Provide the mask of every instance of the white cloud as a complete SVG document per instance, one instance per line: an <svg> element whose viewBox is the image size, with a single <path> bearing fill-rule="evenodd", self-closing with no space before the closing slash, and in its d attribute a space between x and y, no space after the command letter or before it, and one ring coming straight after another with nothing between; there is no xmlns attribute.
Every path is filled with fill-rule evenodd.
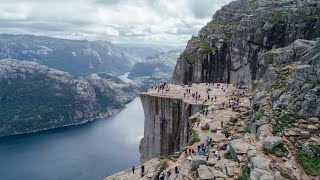
<svg viewBox="0 0 320 180"><path fill-rule="evenodd" d="M215 11L232 0L164 0L97 0L57 0L53 1L35 0L1 0L0 5L0 33L26 33L64 38L98 40L109 40L113 42L146 43L155 43L184 45L192 34L196 34L211 18Z"/></svg>

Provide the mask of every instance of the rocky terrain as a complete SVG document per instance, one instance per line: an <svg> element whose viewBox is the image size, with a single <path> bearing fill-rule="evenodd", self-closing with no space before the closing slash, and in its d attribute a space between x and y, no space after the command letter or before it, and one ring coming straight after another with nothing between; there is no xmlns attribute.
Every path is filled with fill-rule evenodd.
<svg viewBox="0 0 320 180"><path fill-rule="evenodd" d="M253 81L258 78L258 59L263 53L273 49L287 46L297 39L305 39L312 40L320 36L320 2L313 0L301 1L303 0L236 0L218 10L208 24L200 30L198 35L192 37L189 41L185 51L181 55L177 62L173 76L173 83L178 84L186 84L190 82L225 82L244 85L251 86Z"/></svg>
<svg viewBox="0 0 320 180"><path fill-rule="evenodd" d="M141 87L139 88L143 91L149 87L153 85L159 84L163 82L170 82L172 78L172 75L176 62L182 51L180 50L169 50L171 51L159 53L155 55L147 57L141 62L139 62L135 63L128 77L131 79Z"/></svg>
<svg viewBox="0 0 320 180"><path fill-rule="evenodd" d="M4 136L24 133L65 126L83 123L94 119L112 115L125 107L125 104L133 100L136 96L137 92L133 86L125 83L119 79L106 73L100 73L92 74L86 77L75 77L69 73L50 68L39 64L35 62L23 61L8 59L0 60L0 136Z"/></svg>
<svg viewBox="0 0 320 180"><path fill-rule="evenodd" d="M261 0L238 0L226 5L214 15L212 21L200 31L198 36L193 36L186 49L178 59L173 76L173 82L180 85L168 85L163 92L156 89L151 89L140 95L142 100L145 112L145 133L140 145L142 161L149 166L146 170L148 176L139 177L128 170L105 179L157 179L164 173L167 179L198 179L205 180L218 179L263 180L275 179L279 180L292 179L314 180L320 178L320 113L319 89L320 75L320 30L319 26L320 2L311 0L306 1L294 0L271 1ZM198 145L209 142L214 146L208 148L208 155L204 156L199 153ZM236 110L222 105L234 102L234 98L239 98L240 105ZM196 153L183 152L186 147L191 145ZM181 85L194 82L190 87ZM179 173L175 173L175 167L179 168ZM202 95L197 100L194 95ZM208 114L204 113L206 109L210 110ZM212 97L216 96L217 100L206 97ZM223 82L231 83L216 85ZM189 88L192 93L186 93ZM172 172L169 177L166 172ZM216 82L209 84L205 82Z"/></svg>
<svg viewBox="0 0 320 180"><path fill-rule="evenodd" d="M84 75L88 75L92 73L106 72L114 74L121 74L130 71L134 63L134 59L121 50L122 49L107 41L70 40L28 35L18 35L0 34L0 59L10 58L14 59L32 61L53 68L70 73L77 76Z"/></svg>

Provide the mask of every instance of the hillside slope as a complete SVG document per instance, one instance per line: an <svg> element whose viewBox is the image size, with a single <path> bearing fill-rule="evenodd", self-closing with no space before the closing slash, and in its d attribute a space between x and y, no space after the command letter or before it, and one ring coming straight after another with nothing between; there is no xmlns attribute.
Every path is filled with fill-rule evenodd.
<svg viewBox="0 0 320 180"><path fill-rule="evenodd" d="M42 130L87 122L92 119L111 115L124 108L125 104L133 100L137 92L132 85L126 84L119 79L110 75L102 73L96 74L92 74L87 77L81 77L77 78L68 73L53 69L34 62L6 59L0 61L0 136L10 135Z"/></svg>
<svg viewBox="0 0 320 180"><path fill-rule="evenodd" d="M0 59L12 58L13 59L24 60L37 62L43 65L70 73L74 75L87 75L91 73L104 72L115 74L121 74L130 71L133 64L132 59L118 47L107 41L70 40L30 35L16 35L0 34Z"/></svg>

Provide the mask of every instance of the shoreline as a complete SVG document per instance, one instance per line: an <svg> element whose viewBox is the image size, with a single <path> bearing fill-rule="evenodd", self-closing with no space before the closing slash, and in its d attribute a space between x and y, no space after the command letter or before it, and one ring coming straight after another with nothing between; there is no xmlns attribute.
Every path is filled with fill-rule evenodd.
<svg viewBox="0 0 320 180"><path fill-rule="evenodd" d="M16 136L25 135L35 133L42 132L46 131L51 130L62 128L70 127L72 126L76 126L84 124L97 120L113 116L120 113L122 111L127 108L126 105L130 103L140 96L136 96L130 101L126 103L124 108L118 109L112 109L112 113L110 114L99 117L91 118L93 119L88 119L78 123L68 124L61 126L50 128L46 128L38 130L36 130L28 132L18 133L2 136L0 136L0 139L4 138L8 138Z"/></svg>

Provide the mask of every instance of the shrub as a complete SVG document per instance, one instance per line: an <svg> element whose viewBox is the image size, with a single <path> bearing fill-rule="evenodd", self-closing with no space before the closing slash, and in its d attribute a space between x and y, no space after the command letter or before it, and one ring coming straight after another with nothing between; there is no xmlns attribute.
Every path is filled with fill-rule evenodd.
<svg viewBox="0 0 320 180"><path fill-rule="evenodd" d="M249 180L250 174L250 170L247 164L244 166L243 165L242 172L242 176L239 177L239 180Z"/></svg>
<svg viewBox="0 0 320 180"><path fill-rule="evenodd" d="M263 114L260 112L256 112L255 115L256 119L259 120L262 118Z"/></svg>
<svg viewBox="0 0 320 180"><path fill-rule="evenodd" d="M200 142L200 138L198 133L194 130L192 128L191 132L193 137L194 142Z"/></svg>
<svg viewBox="0 0 320 180"><path fill-rule="evenodd" d="M209 130L210 128L210 126L207 122L205 125L200 128L205 131L205 130Z"/></svg>
<svg viewBox="0 0 320 180"><path fill-rule="evenodd" d="M200 122L200 118L198 117L196 117L192 119L192 123Z"/></svg>
<svg viewBox="0 0 320 180"><path fill-rule="evenodd" d="M315 157L309 157L307 153L301 150L298 150L297 153L297 159L300 164L304 167L306 173L310 175L320 175L320 145L310 145L310 146L315 152Z"/></svg>
<svg viewBox="0 0 320 180"><path fill-rule="evenodd" d="M271 150L269 150L265 149L265 151L269 154L273 154L278 157L282 157L285 156L286 152L287 154L287 150L282 146L284 145L279 145L281 146L278 146L274 148Z"/></svg>

